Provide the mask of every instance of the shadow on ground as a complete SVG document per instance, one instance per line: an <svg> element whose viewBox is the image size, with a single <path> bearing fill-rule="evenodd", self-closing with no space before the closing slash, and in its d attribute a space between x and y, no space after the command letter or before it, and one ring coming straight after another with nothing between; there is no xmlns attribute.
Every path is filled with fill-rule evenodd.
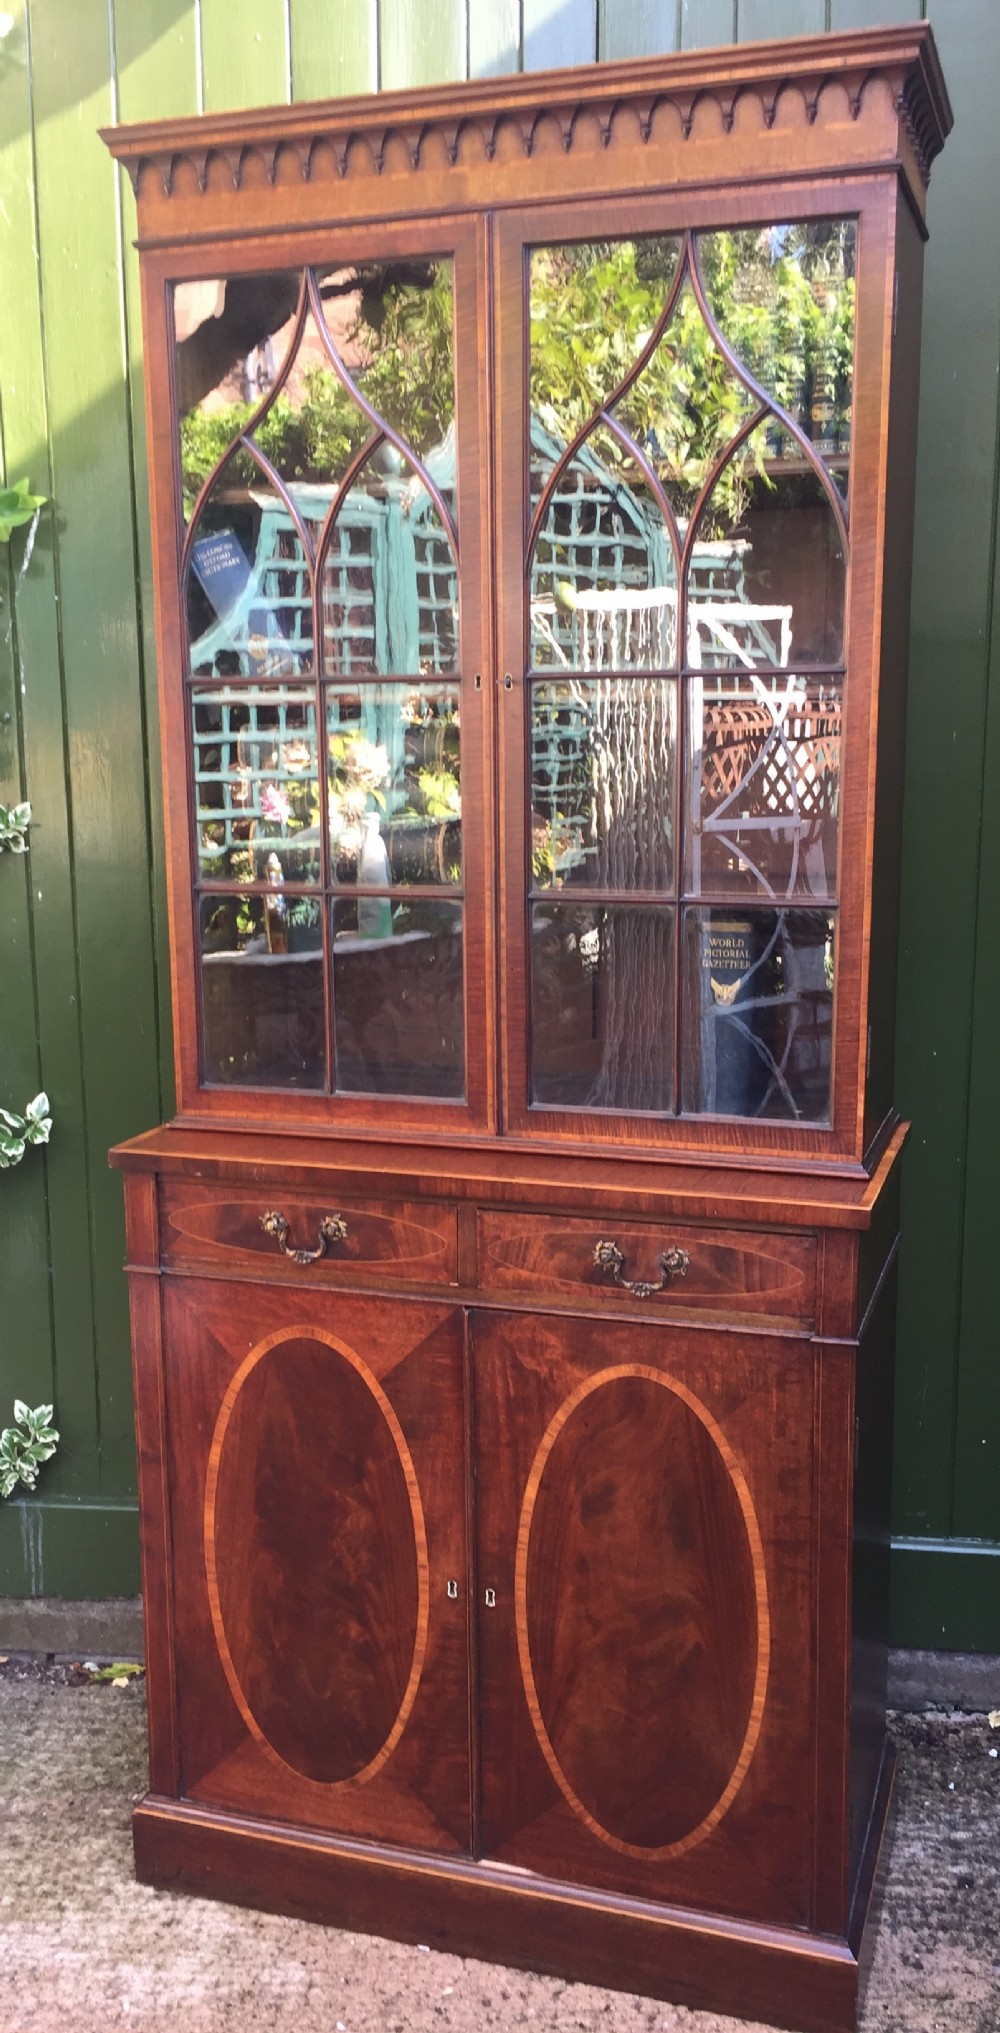
<svg viewBox="0 0 1000 2033"><path fill-rule="evenodd" d="M678 2033L737 2033L738 2022L639 1999L152 1890L135 1883L131 1868L129 1810L146 1783L143 1687L91 1685L64 1667L0 1664L0 2024L6 2033L104 2033L125 2028L148 2033L365 2033ZM899 1817L862 2033L998 2033L1000 2026L1000 1842L1000 1734L980 1718L933 1712L899 1719Z"/></svg>

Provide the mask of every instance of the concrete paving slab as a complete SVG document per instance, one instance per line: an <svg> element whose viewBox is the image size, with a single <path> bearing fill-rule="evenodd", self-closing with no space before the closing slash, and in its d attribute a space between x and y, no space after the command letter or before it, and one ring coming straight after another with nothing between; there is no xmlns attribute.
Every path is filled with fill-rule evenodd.
<svg viewBox="0 0 1000 2033"><path fill-rule="evenodd" d="M763 2033L761 2028L620 1993L565 1983L139 1886L132 1875L128 1813L145 1785L144 1697L141 1683L120 1689L87 1683L68 1668L12 1659L0 1665L0 2023L3 2033L237 2033L574 2033L740 2033ZM999 1850L1000 1734L983 1718L940 1711L898 1720L900 1812L861 2033L997 2033L1000 2028Z"/></svg>

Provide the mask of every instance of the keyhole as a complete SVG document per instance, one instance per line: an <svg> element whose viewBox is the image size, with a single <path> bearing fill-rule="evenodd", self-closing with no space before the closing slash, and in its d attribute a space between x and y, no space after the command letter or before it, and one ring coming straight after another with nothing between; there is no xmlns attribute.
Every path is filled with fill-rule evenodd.
<svg viewBox="0 0 1000 2033"><path fill-rule="evenodd" d="M456 1600L458 1596L458 1581L450 1578L447 1582L447 1595L449 1599Z"/></svg>
<svg viewBox="0 0 1000 2033"><path fill-rule="evenodd" d="M492 1608L496 1606L496 1590L490 1586L485 1589L485 1603L488 1608Z"/></svg>

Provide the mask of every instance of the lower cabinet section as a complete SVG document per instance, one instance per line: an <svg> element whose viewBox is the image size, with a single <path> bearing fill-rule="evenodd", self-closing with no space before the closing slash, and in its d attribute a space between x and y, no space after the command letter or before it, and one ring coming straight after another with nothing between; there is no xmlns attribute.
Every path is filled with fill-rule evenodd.
<svg viewBox="0 0 1000 2033"><path fill-rule="evenodd" d="M464 1315L454 1307L196 1280L164 1279L166 1414L177 1662L176 1695L180 1789L194 1800L263 1817L438 1851L469 1853L472 1839L469 1736L466 1515L464 1487Z"/></svg>
<svg viewBox="0 0 1000 2033"><path fill-rule="evenodd" d="M133 1297L147 1597L151 1605L150 1717L155 1790L136 1817L140 1870L409 1938L733 2010L792 2025L848 2029L853 2023L862 1930L890 1786L873 1679L852 1756L850 1648L855 1349L851 1343L756 1327L510 1309L310 1286L307 1266L296 1283L136 1270ZM848 1859L852 1764L856 1852ZM864 1343L875 1371L888 1358Z"/></svg>
<svg viewBox="0 0 1000 2033"><path fill-rule="evenodd" d="M180 1793L210 1806L439 1853L466 1854L584 1886L785 1925L814 1925L813 1594L814 1499L811 1450L817 1359L809 1341L652 1324L463 1309L443 1304L171 1276L163 1280ZM466 1492L470 1430L474 1500Z"/></svg>

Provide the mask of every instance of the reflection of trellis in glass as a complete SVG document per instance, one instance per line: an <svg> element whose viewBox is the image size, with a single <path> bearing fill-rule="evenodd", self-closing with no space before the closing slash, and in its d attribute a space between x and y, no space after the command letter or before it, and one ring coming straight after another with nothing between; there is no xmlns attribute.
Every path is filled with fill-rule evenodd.
<svg viewBox="0 0 1000 2033"><path fill-rule="evenodd" d="M700 768L693 771L691 787L692 881L696 891L701 887L702 836L717 836L755 879L763 896L793 895L803 884L813 894L832 895L834 870L824 863L823 834L839 808L841 703L839 688L808 686L797 676L764 679L749 670L691 682L691 711L695 729L701 728ZM786 880L777 891L753 855L753 834L783 838L790 850ZM809 866L815 846L818 866Z"/></svg>
<svg viewBox="0 0 1000 2033"><path fill-rule="evenodd" d="M274 818L262 805L265 786L283 795L300 787L315 771L315 744L312 695L301 688L267 687L199 687L195 694L192 732L197 825L211 829L202 843L202 851L223 854L235 845L247 843L257 826L274 829ZM222 867L219 874L228 879L229 867Z"/></svg>
<svg viewBox="0 0 1000 2033"><path fill-rule="evenodd" d="M389 476L383 498L356 492L344 502L326 553L322 587L323 642L326 668L343 676L362 676L389 671L435 674L455 670L457 653L457 586L454 559L427 495L422 492L414 505L412 488ZM259 676L266 670L310 670L314 659L311 575L292 516L268 494L253 494L261 518L251 573L236 605L191 645L192 668L205 674ZM307 528L320 526L335 495L333 487L292 485L287 492Z"/></svg>
<svg viewBox="0 0 1000 2033"><path fill-rule="evenodd" d="M671 556L669 541L625 482L613 475L587 444L575 462L562 471L551 496L546 526L539 536L532 565L531 613L533 634L547 648L551 662L572 667L579 654L577 640L584 603L605 590L615 598L630 587L640 596L643 589L660 587L669 575ZM530 419L534 491L540 491L564 447L547 433L537 417ZM650 606L651 626L663 626L666 618L662 611L654 618L655 600ZM557 580L567 596L558 602L548 590Z"/></svg>

